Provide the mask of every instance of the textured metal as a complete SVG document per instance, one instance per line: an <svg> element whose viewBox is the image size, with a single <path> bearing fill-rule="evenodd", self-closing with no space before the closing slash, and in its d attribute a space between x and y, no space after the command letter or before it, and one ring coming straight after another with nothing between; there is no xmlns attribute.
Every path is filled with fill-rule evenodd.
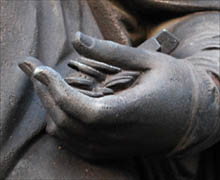
<svg viewBox="0 0 220 180"><path fill-rule="evenodd" d="M219 104L220 100L219 83L220 79L219 64L220 39L219 14L219 1L196 1L172 0L168 1L150 0L123 1L109 0L89 0L90 8L86 1L77 0L69 1L1 1L1 110L0 133L0 179L77 179L164 180L180 179L189 180L217 180L219 176L218 168L220 163L218 159L220 132ZM158 34L163 28L168 30ZM75 35L78 30L83 32ZM68 62L72 68L67 66Z"/></svg>

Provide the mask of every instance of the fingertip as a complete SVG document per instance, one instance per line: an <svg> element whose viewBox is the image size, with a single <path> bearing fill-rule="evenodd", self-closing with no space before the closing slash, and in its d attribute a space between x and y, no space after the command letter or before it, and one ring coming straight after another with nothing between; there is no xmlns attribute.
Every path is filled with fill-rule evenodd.
<svg viewBox="0 0 220 180"><path fill-rule="evenodd" d="M73 43L73 46L77 49L81 47L86 48L91 48L91 46L93 46L94 41L92 37L89 36L84 34L81 32L76 32L74 39L72 45Z"/></svg>
<svg viewBox="0 0 220 180"><path fill-rule="evenodd" d="M76 32L72 43L75 48L77 48L80 44L80 40L81 32L77 31L79 32Z"/></svg>
<svg viewBox="0 0 220 180"><path fill-rule="evenodd" d="M29 76L31 77L36 67L42 65L40 61L37 59L33 57L28 57L22 62L18 63L19 68Z"/></svg>
<svg viewBox="0 0 220 180"><path fill-rule="evenodd" d="M80 42L80 38L82 33L79 31L78 30L75 34L74 42L75 41L76 41Z"/></svg>
<svg viewBox="0 0 220 180"><path fill-rule="evenodd" d="M47 74L47 72L44 68L40 67L38 67L34 70L33 77L42 83L47 86L49 85L49 78Z"/></svg>
<svg viewBox="0 0 220 180"><path fill-rule="evenodd" d="M24 62L18 64L19 68L30 77L31 77L34 70L33 69L31 65L32 64L27 63L29 62L24 61Z"/></svg>

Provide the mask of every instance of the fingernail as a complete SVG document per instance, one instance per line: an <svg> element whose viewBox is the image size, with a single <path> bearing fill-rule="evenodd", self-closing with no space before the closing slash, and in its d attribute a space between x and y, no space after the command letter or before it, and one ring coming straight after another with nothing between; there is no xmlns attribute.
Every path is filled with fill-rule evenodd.
<svg viewBox="0 0 220 180"><path fill-rule="evenodd" d="M42 83L47 86L49 85L49 79L45 73L44 70L40 69L41 68L36 68L34 72L34 78L38 80Z"/></svg>
<svg viewBox="0 0 220 180"><path fill-rule="evenodd" d="M79 41L83 46L88 47L88 48L92 46L93 43L93 39L90 37L80 32L77 32L76 35L76 41Z"/></svg>
<svg viewBox="0 0 220 180"><path fill-rule="evenodd" d="M32 74L34 70L34 68L31 63L24 61L23 63L19 63L19 65L18 65L22 71L26 73L28 76L32 76Z"/></svg>
<svg viewBox="0 0 220 180"><path fill-rule="evenodd" d="M22 71L24 71L27 75L31 77L32 76L34 71L37 66L41 66L42 64L39 60L33 57L26 57L24 61L18 64L18 65Z"/></svg>

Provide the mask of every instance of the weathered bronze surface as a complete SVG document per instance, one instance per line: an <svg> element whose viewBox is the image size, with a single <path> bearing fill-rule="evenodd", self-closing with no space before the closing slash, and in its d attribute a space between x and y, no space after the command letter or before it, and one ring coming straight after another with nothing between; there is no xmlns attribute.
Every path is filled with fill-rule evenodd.
<svg viewBox="0 0 220 180"><path fill-rule="evenodd" d="M130 1L108 0L91 0L55 1L1 1L1 88L0 159L0 179L75 179L166 180L218 180L220 176L218 169L220 165L219 151L220 129L220 71L219 67L220 51L220 1L178 0L140 0Z"/></svg>

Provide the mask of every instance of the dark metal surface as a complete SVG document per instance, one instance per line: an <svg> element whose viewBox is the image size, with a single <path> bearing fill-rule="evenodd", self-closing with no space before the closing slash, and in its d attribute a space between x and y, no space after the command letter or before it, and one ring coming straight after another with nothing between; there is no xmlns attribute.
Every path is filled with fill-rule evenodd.
<svg viewBox="0 0 220 180"><path fill-rule="evenodd" d="M164 10L169 11L182 13L186 13L198 11L211 10L220 10L220 4L219 0L134 0L133 2L139 7L142 12L153 11L157 11Z"/></svg>
<svg viewBox="0 0 220 180"><path fill-rule="evenodd" d="M217 149L211 147L219 142L220 134L219 104L220 100L219 84L220 78L219 65L220 37L219 17L220 13L216 11L193 13L183 16L183 13L219 9L218 1L168 1L146 0L129 2L134 5L128 8L129 4L113 0L88 0L94 15L85 1L4 1L1 10L1 41L1 87L0 162L1 168L0 179L92 179L171 180L176 179L197 180L217 180L218 175L217 166L219 162L215 160ZM146 30L148 23L142 24L143 18L138 10L149 13L157 19L158 12L171 12L172 16L164 17L165 25L158 24L163 22L155 20L155 27L148 26L153 31L166 28L167 30L155 35L151 39L146 40L147 35ZM177 19L173 12L179 12L183 17ZM205 158L201 153L209 148L214 152L207 151ZM137 49L126 45L135 46L140 45ZM102 40L103 35L106 40ZM200 161L204 159L209 161Z"/></svg>
<svg viewBox="0 0 220 180"><path fill-rule="evenodd" d="M96 86L89 91L83 91L68 85L58 73L48 66L35 66L35 60L26 61L20 65L27 74L46 86L49 93L46 97L39 94L44 105L55 123L55 129L48 124L48 129L52 129L51 134L55 134L72 151L83 157L91 159L103 159L136 156L148 156L154 154L167 155L171 157L187 157L206 149L219 141L219 107L218 103L220 95L218 87L207 72L208 71L219 75L217 71L219 66L219 45L215 39L219 33L218 29L212 30L218 18L219 12L207 14L197 14L179 25L172 33L164 31L152 38L160 44L159 48L148 50L140 48L132 48L109 41L99 40L78 32L73 43L74 47L83 58L84 62L89 61L93 62L93 67L82 64L83 69L77 69L88 74L96 80ZM198 38L199 28L206 26L206 22L191 29L191 34L182 34L185 30L181 26L209 18L213 20L213 25L206 29L206 36L202 35ZM193 44L194 52L191 47L183 45L185 39L192 42L199 40L202 44ZM118 67L120 72L109 73L105 71L105 67ZM193 166L193 174L178 174L177 177L194 177L197 166ZM178 59L164 53L177 54L182 47L182 59ZM80 131L76 132L74 118L81 122ZM111 93L104 93L103 88L113 89ZM53 103L58 105L54 109L48 99L52 99ZM103 73L103 79L97 78L97 74ZM181 45L177 46L180 41L175 36L182 39ZM41 89L42 84L38 84L36 89ZM207 57L204 64L202 56ZM33 74L29 73L29 69L33 69ZM203 52L204 47L209 49ZM72 60L70 64L76 64ZM193 160L189 158L188 163ZM144 140L140 141L143 136ZM154 47L146 43L150 47ZM60 117L61 111L63 115ZM178 163L186 163L181 161Z"/></svg>

